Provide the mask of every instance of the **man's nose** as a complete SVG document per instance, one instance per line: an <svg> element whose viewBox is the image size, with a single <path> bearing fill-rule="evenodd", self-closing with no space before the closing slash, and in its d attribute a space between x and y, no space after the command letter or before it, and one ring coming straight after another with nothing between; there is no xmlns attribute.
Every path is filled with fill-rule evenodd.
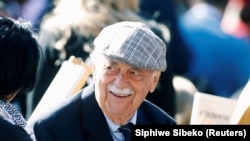
<svg viewBox="0 0 250 141"><path fill-rule="evenodd" d="M129 81L129 75L125 72L121 72L116 76L115 81L115 83L116 85L121 87L126 86Z"/></svg>

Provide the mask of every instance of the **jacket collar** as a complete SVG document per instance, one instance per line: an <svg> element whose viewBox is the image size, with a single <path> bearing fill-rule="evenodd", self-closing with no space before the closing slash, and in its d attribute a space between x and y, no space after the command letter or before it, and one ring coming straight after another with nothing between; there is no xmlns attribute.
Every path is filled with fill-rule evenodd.
<svg viewBox="0 0 250 141"><path fill-rule="evenodd" d="M89 133L89 141L94 140L92 141L101 140L113 140L111 135L105 118L104 115L99 107L97 102L95 98L94 89L94 85L92 84L85 89L84 90L81 95L82 103L82 123L83 131Z"/></svg>

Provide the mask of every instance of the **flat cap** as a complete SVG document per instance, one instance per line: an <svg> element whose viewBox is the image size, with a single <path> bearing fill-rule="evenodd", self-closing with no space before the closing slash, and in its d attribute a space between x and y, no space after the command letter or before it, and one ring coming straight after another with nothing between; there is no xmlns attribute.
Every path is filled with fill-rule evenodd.
<svg viewBox="0 0 250 141"><path fill-rule="evenodd" d="M150 70L165 71L167 67L166 58L166 44L155 34L150 30L150 28L143 23L140 22L125 21L119 22L108 26L103 29L99 34L94 41L95 47L101 51L105 55L113 59L127 64L136 68Z"/></svg>

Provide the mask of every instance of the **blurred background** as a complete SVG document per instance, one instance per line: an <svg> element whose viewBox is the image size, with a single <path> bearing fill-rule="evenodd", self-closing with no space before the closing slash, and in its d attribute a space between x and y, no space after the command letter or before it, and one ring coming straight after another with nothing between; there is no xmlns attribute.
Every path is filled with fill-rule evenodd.
<svg viewBox="0 0 250 141"><path fill-rule="evenodd" d="M178 124L189 124L193 102L193 94L197 91L228 98L237 99L250 77L250 0L143 0L0 0L0 16L6 16L14 18L22 17L32 22L35 31L38 35L40 44L43 49L44 55L39 73L39 79L34 90L27 94L18 95L13 102L17 106L24 116L28 119L34 109L39 102L48 87L59 69L63 61L67 60L72 55L80 58L88 64L88 56L93 48L92 42L102 28L110 24L123 20L140 21L145 23L158 35L166 42L167 48L167 60L168 66L167 71L162 74L159 85L153 95L149 95L147 98L172 116L176 118ZM87 84L91 82L91 75Z"/></svg>

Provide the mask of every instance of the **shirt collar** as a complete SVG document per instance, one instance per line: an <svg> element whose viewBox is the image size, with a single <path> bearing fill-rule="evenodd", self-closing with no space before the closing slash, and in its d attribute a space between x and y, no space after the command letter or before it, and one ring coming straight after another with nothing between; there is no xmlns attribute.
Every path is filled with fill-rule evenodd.
<svg viewBox="0 0 250 141"><path fill-rule="evenodd" d="M122 126L115 123L104 113L104 115L106 119L108 125L111 132L117 132L119 127ZM135 125L136 124L137 114L137 110L134 115L132 117L128 122L129 124L129 122Z"/></svg>

